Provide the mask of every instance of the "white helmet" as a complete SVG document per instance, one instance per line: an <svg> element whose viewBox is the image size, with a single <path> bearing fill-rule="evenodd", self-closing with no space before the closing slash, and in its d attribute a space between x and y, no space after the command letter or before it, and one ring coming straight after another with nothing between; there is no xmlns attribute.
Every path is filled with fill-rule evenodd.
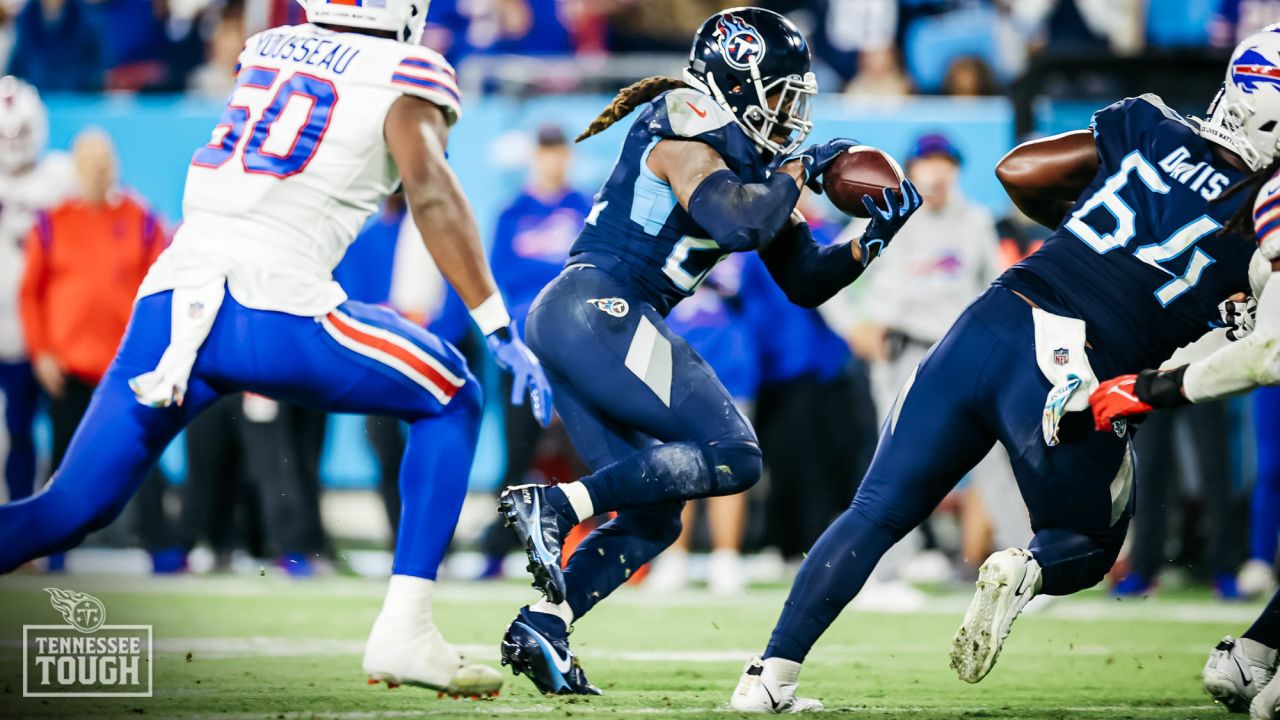
<svg viewBox="0 0 1280 720"><path fill-rule="evenodd" d="M1210 117L1201 123L1201 135L1233 151L1243 159L1250 169L1256 171L1271 164L1280 151L1280 24L1270 26L1248 37L1237 46L1230 61L1223 86L1209 109Z"/></svg>
<svg viewBox="0 0 1280 720"><path fill-rule="evenodd" d="M46 110L35 87L13 76L0 77L0 172L9 173L16 172L34 163L43 151L48 139L48 123Z"/></svg>
<svg viewBox="0 0 1280 720"><path fill-rule="evenodd" d="M350 27L389 31L396 33L396 40L419 45L424 29L430 0L297 0L306 12L308 21L312 23L324 23Z"/></svg>

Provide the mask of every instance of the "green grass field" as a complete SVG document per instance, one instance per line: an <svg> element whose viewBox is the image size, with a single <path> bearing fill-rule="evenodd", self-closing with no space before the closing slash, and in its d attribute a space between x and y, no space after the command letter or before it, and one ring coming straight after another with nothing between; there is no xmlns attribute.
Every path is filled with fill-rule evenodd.
<svg viewBox="0 0 1280 720"><path fill-rule="evenodd" d="M628 588L579 622L573 641L592 680L608 693L599 699L540 697L524 678L512 678L498 700L441 701L428 691L367 686L358 666L363 638L380 604L382 582L341 578L302 582L266 577L148 579L136 578L14 576L0 580L0 718L37 717L275 718L538 717L730 718L724 705L746 657L762 647L784 598L783 589L760 590L730 600L693 593L658 598ZM1258 607L1225 606L1194 595L1120 602L1096 594L1055 602L1037 614L1020 619L995 671L978 687L959 682L947 667L948 644L968 597L950 594L933 599L924 612L905 614L846 613L814 651L802 677L802 690L828 704L826 716L864 718L1007 718L1025 720L1056 718L1227 718L1200 692L1199 670L1211 645L1223 634L1240 632ZM156 643L153 698L135 699L23 698L21 625L62 623L42 589L47 585L94 593L106 603L108 624L152 624ZM497 640L518 605L532 592L514 584L444 584L437 602L437 619L448 637L474 658L497 665Z"/></svg>

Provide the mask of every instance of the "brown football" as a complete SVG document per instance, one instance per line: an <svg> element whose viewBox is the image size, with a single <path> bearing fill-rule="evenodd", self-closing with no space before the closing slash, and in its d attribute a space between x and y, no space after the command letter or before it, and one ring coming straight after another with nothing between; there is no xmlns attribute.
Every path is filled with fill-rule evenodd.
<svg viewBox="0 0 1280 720"><path fill-rule="evenodd" d="M863 196L871 196L878 207L884 209L883 188L892 188L898 192L904 179L901 167L890 155L874 147L859 145L850 148L835 159L825 172L822 179L822 187L830 202L844 213L861 218L869 217L862 200Z"/></svg>

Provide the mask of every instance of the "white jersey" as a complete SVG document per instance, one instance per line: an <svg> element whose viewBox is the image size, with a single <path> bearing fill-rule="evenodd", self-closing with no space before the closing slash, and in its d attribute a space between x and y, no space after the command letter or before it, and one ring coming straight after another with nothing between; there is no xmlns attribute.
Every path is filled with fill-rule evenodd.
<svg viewBox="0 0 1280 720"><path fill-rule="evenodd" d="M366 219L398 185L398 173L384 138L384 121L391 104L403 94L424 98L441 107L451 125L461 115L455 72L439 54L423 47L362 34L336 32L308 24L272 29L249 38L241 54L237 85L208 144L197 151L189 168L184 198L182 225L141 286L139 297L168 289L199 287L224 276L231 294L244 306L307 316L323 315L347 299L330 275Z"/></svg>
<svg viewBox="0 0 1280 720"><path fill-rule="evenodd" d="M71 195L75 185L73 168L68 156L62 153L51 153L26 172L14 175L0 174L0 361L13 362L25 359L25 344L19 310L19 294L25 265L23 243L34 224L38 212L52 208Z"/></svg>

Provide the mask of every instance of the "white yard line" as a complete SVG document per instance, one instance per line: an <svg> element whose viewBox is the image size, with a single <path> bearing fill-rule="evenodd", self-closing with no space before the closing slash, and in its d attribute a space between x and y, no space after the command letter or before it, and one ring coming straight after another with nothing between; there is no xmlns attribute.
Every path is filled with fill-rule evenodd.
<svg viewBox="0 0 1280 720"><path fill-rule="evenodd" d="M500 715L553 717L570 713L575 716L591 715L628 716L675 715L683 717L732 713L726 706L657 708L653 707L618 707L602 701L596 706L591 702L526 705L502 705L487 701L473 703L441 701L448 703L447 708L439 706L420 711L378 711L222 714L192 716L195 720L377 720L381 718L412 718L437 716L443 712L454 714L472 713L482 716ZM966 716L999 717L1002 710L978 705L950 705L946 706L899 706L895 707L865 706L830 707L814 717L857 716L869 714L914 716L924 712L953 714L957 717ZM1222 712L1209 703L1196 705L1153 707L1115 706L1085 706L1054 708L1056 712L1107 717L1119 714L1165 718L1171 713L1203 713Z"/></svg>

